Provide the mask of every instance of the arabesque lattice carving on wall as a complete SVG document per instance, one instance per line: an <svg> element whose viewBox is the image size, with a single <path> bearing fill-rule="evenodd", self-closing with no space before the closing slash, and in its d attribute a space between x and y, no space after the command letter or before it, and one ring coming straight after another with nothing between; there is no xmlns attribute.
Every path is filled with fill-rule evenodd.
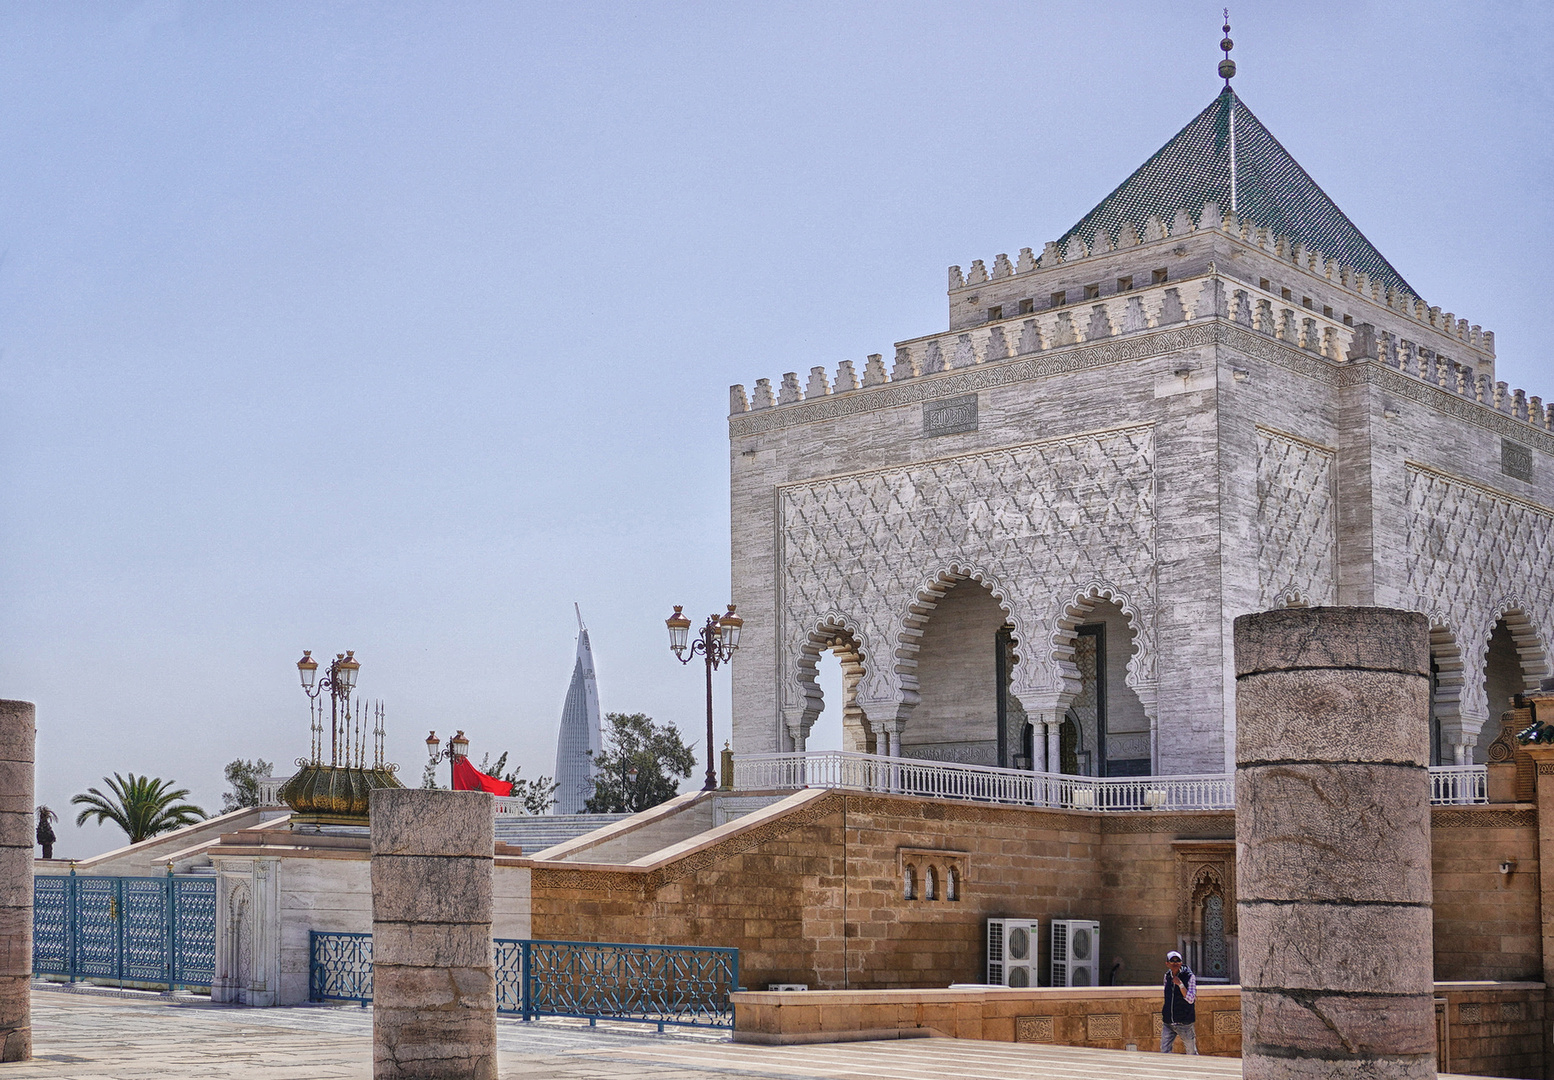
<svg viewBox="0 0 1554 1080"><path fill-rule="evenodd" d="M1259 529L1257 538L1260 602L1263 610L1299 602L1315 605L1336 603L1335 450L1259 427L1257 488Z"/></svg>
<svg viewBox="0 0 1554 1080"><path fill-rule="evenodd" d="M1408 544L1404 589L1414 591L1413 607L1435 614L1454 629L1463 655L1462 715L1482 723L1488 711L1484 677L1486 647L1496 619L1513 606L1539 622L1533 627L1544 649L1543 665L1547 671L1547 653L1554 631L1554 510L1412 463L1406 467L1406 528Z"/></svg>
<svg viewBox="0 0 1554 1080"><path fill-rule="evenodd" d="M1155 596L1155 497L1153 428L1140 425L784 486L778 493L781 699L785 710L800 707L805 699L797 677L799 655L813 627L844 612L860 641L868 667L858 691L859 703L915 701L914 649L902 633L920 620L911 610L925 588L945 573L984 581L1008 612L1020 645L1014 691L1061 687L1050 635L1075 594L1102 581L1132 598L1139 623L1138 678L1151 679Z"/></svg>

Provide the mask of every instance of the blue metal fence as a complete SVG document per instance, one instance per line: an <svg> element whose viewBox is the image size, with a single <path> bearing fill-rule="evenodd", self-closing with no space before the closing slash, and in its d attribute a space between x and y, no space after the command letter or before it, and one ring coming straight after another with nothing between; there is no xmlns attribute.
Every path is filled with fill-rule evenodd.
<svg viewBox="0 0 1554 1080"><path fill-rule="evenodd" d="M731 948L669 946L640 944L498 939L494 940L497 1011L530 1019L547 1016L654 1023L660 1032L667 1025L733 1028L733 1012L729 995L739 987L738 950ZM312 1000L368 1002L372 996L372 943L370 934L310 932L310 982Z"/></svg>
<svg viewBox="0 0 1554 1080"><path fill-rule="evenodd" d="M732 1028L734 1017L729 995L739 988L738 950L733 948L669 946L642 944L497 939L498 1011L517 1012L524 1020L548 1016L655 1023L660 1032L667 1025Z"/></svg>
<svg viewBox="0 0 1554 1080"><path fill-rule="evenodd" d="M199 876L125 877L71 876L37 876L34 882L34 973L78 980L159 985L172 989L210 986L215 972L215 878Z"/></svg>

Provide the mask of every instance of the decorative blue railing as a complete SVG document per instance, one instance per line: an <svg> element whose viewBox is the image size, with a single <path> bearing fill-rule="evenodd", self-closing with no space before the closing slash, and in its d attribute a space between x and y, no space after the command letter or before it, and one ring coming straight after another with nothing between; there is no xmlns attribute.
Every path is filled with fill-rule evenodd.
<svg viewBox="0 0 1554 1080"><path fill-rule="evenodd" d="M310 1001L353 1001L364 1006L371 1001L373 984L372 953L372 934L366 933L327 932L310 931Z"/></svg>
<svg viewBox="0 0 1554 1080"><path fill-rule="evenodd" d="M739 988L738 949L640 944L497 939L496 944L497 1011L518 1013L524 1020L547 1016L654 1023L661 1032L666 1025L732 1028L734 1017L729 995Z"/></svg>
<svg viewBox="0 0 1554 1080"><path fill-rule="evenodd" d="M34 878L34 973L66 977L71 980L165 985L169 989L210 987L214 976L216 882L211 876L105 877L68 875Z"/></svg>
<svg viewBox="0 0 1554 1080"><path fill-rule="evenodd" d="M641 944L494 939L497 1011L532 1019L545 1016L652 1023L662 1032L666 1025L733 1028L733 1012L729 995L739 987L738 950L731 948L669 946ZM371 934L310 932L310 983L312 1000L368 1003L372 996L372 947Z"/></svg>

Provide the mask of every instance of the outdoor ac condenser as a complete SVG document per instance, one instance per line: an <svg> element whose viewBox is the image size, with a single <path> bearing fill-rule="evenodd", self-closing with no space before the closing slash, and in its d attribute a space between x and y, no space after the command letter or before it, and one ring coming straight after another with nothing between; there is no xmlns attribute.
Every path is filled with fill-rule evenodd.
<svg viewBox="0 0 1554 1080"><path fill-rule="evenodd" d="M987 920L987 983L1012 987L1029 987L1037 985L1036 972L1039 919L991 918Z"/></svg>
<svg viewBox="0 0 1554 1080"><path fill-rule="evenodd" d="M1055 987L1084 987L1099 985L1099 922L1090 920L1052 920L1051 925L1051 985Z"/></svg>

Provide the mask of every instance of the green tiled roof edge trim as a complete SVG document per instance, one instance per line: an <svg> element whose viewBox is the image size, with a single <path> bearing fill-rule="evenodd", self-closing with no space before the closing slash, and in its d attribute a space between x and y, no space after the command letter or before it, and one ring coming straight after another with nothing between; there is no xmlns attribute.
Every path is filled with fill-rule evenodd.
<svg viewBox="0 0 1554 1080"><path fill-rule="evenodd" d="M1229 140L1231 111L1235 116L1237 212L1239 220L1248 220L1366 274L1382 285L1418 295L1235 94L1228 88L1056 242L1060 250L1076 235L1087 245L1100 227L1113 237L1127 221L1142 235L1149 217L1157 215L1168 228L1177 211L1185 209L1196 220L1205 202L1217 202L1223 214L1231 211Z"/></svg>

